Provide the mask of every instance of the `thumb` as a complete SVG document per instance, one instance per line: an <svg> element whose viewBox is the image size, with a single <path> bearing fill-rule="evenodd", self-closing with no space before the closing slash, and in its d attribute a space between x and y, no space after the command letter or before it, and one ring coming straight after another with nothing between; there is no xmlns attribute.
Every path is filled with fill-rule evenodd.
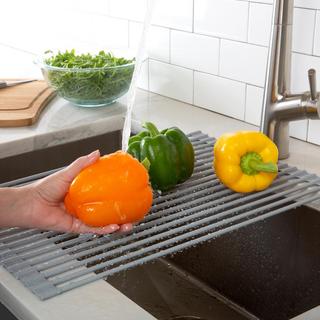
<svg viewBox="0 0 320 320"><path fill-rule="evenodd" d="M97 150L85 156L83 156L77 159L67 167L57 173L57 177L61 178L66 183L70 184L77 175L85 168L94 163L99 159L100 155L100 152L101 151Z"/></svg>
<svg viewBox="0 0 320 320"><path fill-rule="evenodd" d="M55 173L47 177L40 180L34 184L35 190L37 190L37 194L41 196L45 200L51 203L60 202L64 197L68 190L70 185L75 177L80 173L80 171L97 161L99 158L100 154L99 150L97 150L88 155L84 156L77 159L67 167L62 170Z"/></svg>

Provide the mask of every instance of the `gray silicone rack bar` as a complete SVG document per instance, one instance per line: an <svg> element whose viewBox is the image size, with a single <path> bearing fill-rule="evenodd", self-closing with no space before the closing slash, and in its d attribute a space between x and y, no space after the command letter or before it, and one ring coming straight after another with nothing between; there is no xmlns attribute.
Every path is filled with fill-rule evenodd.
<svg viewBox="0 0 320 320"><path fill-rule="evenodd" d="M214 139L200 132L194 132L188 136L193 143L196 155L196 164L193 176L174 190L165 194L155 196L151 211L142 222L129 233L104 236L64 234L50 231L12 229L0 229L0 263L36 295L41 299L47 299L72 289L164 256L172 254L237 229L320 199L320 177L281 163L279 167L280 171L272 186L261 192L246 194L234 193L220 184L212 168ZM45 173L2 185L19 185L30 182L51 172Z"/></svg>

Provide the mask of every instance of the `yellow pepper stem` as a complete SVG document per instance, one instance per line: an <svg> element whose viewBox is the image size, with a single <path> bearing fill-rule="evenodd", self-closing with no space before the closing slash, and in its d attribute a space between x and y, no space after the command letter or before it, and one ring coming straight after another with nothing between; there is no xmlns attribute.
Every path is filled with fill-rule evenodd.
<svg viewBox="0 0 320 320"><path fill-rule="evenodd" d="M273 163L265 163L262 158L258 153L254 152L249 152L244 155L241 158L240 162L240 166L243 172L244 173L248 175L254 175L260 173L258 172L276 173L278 172L278 168L277 164Z"/></svg>

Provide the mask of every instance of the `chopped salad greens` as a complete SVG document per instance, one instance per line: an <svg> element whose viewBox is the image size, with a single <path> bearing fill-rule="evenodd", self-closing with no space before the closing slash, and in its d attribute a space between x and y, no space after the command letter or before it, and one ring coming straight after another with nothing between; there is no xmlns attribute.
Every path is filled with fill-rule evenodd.
<svg viewBox="0 0 320 320"><path fill-rule="evenodd" d="M81 54L76 54L75 49L68 51L60 52L45 59L44 61L47 66L45 71L45 75L53 88L57 90L58 94L70 100L96 102L108 100L112 101L124 94L129 88L133 73L134 67L134 59L126 59L122 57L116 57L110 52L100 51L96 56L89 53ZM50 50L45 53L50 53Z"/></svg>

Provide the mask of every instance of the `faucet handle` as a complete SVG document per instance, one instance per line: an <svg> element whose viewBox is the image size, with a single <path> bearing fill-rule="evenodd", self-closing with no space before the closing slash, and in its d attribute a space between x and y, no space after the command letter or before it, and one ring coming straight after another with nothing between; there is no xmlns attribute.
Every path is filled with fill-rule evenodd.
<svg viewBox="0 0 320 320"><path fill-rule="evenodd" d="M316 70L314 69L309 69L308 71L308 75L310 88L311 100L314 101L317 99L317 94L316 77Z"/></svg>

